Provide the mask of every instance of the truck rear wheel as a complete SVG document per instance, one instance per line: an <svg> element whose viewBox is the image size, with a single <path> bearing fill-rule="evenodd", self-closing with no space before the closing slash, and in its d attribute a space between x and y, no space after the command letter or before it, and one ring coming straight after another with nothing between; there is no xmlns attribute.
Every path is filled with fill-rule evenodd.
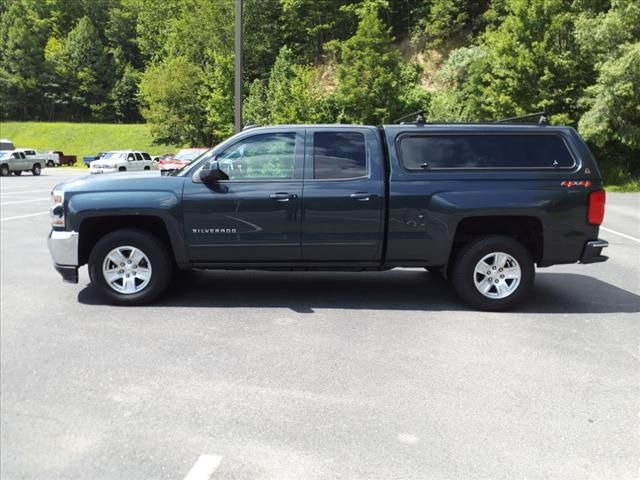
<svg viewBox="0 0 640 480"><path fill-rule="evenodd" d="M112 303L120 305L140 305L152 302L162 294L168 285L172 275L172 264L165 246L160 240L145 231L136 229L122 229L109 233L96 243L90 254L88 263L89 273L92 282L104 296Z"/></svg>
<svg viewBox="0 0 640 480"><path fill-rule="evenodd" d="M41 168L40 164L35 164L34 166L33 164L32 171L31 169L33 175L36 176L37 176L41 174Z"/></svg>
<svg viewBox="0 0 640 480"><path fill-rule="evenodd" d="M454 260L451 279L454 287L459 296L468 304L480 310L495 311L500 311L509 309L521 302L530 290L535 276L535 269L533 260L530 253L521 243L510 237L497 235L481 237L465 245Z"/></svg>

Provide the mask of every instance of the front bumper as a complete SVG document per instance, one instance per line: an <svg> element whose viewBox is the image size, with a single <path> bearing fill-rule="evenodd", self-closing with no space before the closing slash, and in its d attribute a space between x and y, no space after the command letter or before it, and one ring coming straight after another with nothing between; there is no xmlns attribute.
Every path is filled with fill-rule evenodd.
<svg viewBox="0 0 640 480"><path fill-rule="evenodd" d="M114 173L118 172L118 168L102 168L90 167L89 170L90 174L101 174Z"/></svg>
<svg viewBox="0 0 640 480"><path fill-rule="evenodd" d="M607 261L609 257L601 255L602 249L608 247L608 242L604 240L598 239L586 243L580 260L581 263L585 264L601 262Z"/></svg>
<svg viewBox="0 0 640 480"><path fill-rule="evenodd" d="M56 269L62 276L65 282L74 283L78 283L78 250L79 236L78 232L72 231L63 231L51 230L48 237L48 248Z"/></svg>

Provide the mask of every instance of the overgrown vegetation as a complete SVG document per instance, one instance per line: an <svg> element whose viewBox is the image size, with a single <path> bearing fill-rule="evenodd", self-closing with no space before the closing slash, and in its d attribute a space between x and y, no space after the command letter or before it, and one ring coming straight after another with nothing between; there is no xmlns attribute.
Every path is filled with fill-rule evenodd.
<svg viewBox="0 0 640 480"><path fill-rule="evenodd" d="M552 113L554 122L575 126L593 147L609 180L640 179L640 3L636 0L245 0L245 123L388 122L404 113L423 108L429 121L471 121L488 120L546 109ZM148 121L154 140L175 144L212 145L233 132L233 0L0 0L0 115L1 119L132 123Z"/></svg>

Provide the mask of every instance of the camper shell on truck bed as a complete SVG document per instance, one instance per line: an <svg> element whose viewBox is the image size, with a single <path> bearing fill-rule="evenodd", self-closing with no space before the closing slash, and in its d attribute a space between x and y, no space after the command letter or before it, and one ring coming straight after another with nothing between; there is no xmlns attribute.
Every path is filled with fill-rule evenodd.
<svg viewBox="0 0 640 480"><path fill-rule="evenodd" d="M463 299L476 308L492 310L508 309L523 299L533 282L534 268L563 263L589 263L607 260L600 252L608 244L597 236L604 212L604 194L599 168L584 142L573 128L541 125L482 124L431 124L417 123L378 127L355 125L287 125L251 128L231 137L188 166L167 177L133 175L72 180L54 188L53 228L48 241L55 265L66 280L77 281L77 267L88 263L92 282L114 303L134 304L152 301L165 289L173 268L328 270L384 270L396 267L422 267L445 274ZM127 270L128 261L143 259L143 265L155 265L142 273ZM110 258L123 258L121 269Z"/></svg>

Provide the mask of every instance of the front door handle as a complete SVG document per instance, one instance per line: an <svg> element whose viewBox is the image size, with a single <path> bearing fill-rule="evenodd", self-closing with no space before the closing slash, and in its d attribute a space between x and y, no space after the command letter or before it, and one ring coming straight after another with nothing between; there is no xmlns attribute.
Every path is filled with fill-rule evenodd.
<svg viewBox="0 0 640 480"><path fill-rule="evenodd" d="M367 201L370 199L371 195L370 193L364 192L355 192L357 193L352 193L349 198L355 199L359 201Z"/></svg>
<svg viewBox="0 0 640 480"><path fill-rule="evenodd" d="M270 198L275 200L279 202L288 202L291 198L295 198L295 196L285 192L276 192L278 193L274 193L270 194Z"/></svg>

